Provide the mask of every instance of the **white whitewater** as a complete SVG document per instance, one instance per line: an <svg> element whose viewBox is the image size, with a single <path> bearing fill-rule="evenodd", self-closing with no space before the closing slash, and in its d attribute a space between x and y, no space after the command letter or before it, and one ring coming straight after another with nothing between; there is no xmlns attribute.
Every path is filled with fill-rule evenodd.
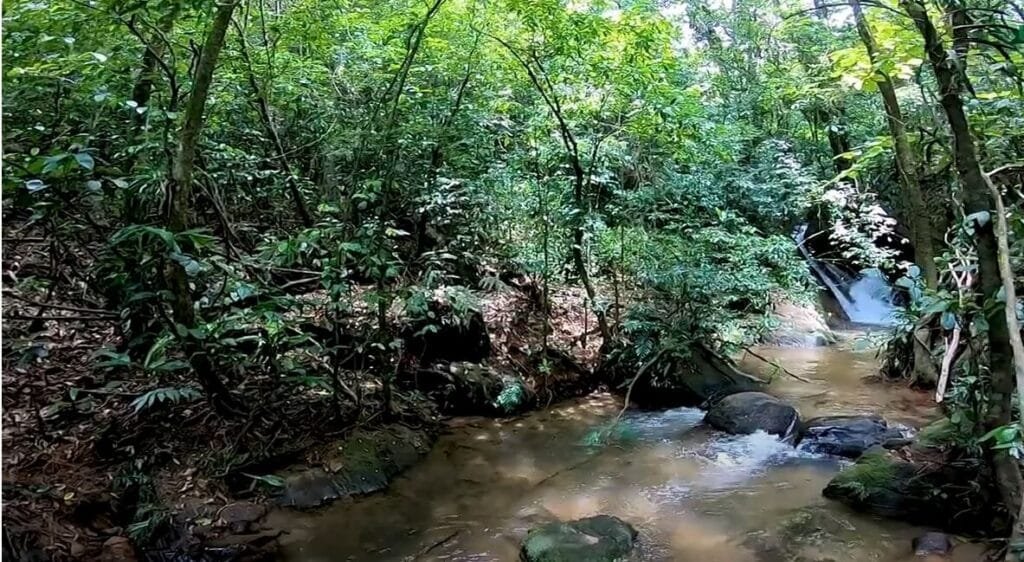
<svg viewBox="0 0 1024 562"><path fill-rule="evenodd" d="M897 308L893 302L893 290L880 270L873 268L863 270L854 278L831 263L819 261L804 245L807 225L799 225L795 238L798 248L827 289L831 292L850 321L861 325L891 326L896 322L896 312Z"/></svg>

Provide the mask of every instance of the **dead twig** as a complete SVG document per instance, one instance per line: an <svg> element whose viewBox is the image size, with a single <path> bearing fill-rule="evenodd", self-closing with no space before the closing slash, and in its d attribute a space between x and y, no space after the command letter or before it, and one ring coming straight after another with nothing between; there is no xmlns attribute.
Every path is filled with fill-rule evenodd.
<svg viewBox="0 0 1024 562"><path fill-rule="evenodd" d="M668 348L662 348L659 352L654 355L649 361L642 366L629 384L625 398L623 407L613 421L606 430L607 434L616 426L629 406L631 395L634 387L637 382L668 350Z"/></svg>
<svg viewBox="0 0 1024 562"><path fill-rule="evenodd" d="M590 462L596 458L593 454L584 459L564 468L557 470L551 474L537 482L533 487L537 488L558 476L561 474L574 470Z"/></svg>
<svg viewBox="0 0 1024 562"><path fill-rule="evenodd" d="M943 402L946 387L948 383L951 366L960 342L961 332L961 327L958 322L954 327L951 337L946 338L946 350L941 362L941 366L940 375L936 385L935 401L939 403ZM961 301L966 298L965 289L970 287L972 283L972 279L968 269L964 268L963 274L958 275L956 269L951 262L949 269L952 277L956 284ZM959 250L957 254L959 258Z"/></svg>
<svg viewBox="0 0 1024 562"><path fill-rule="evenodd" d="M117 320L118 318L114 316L80 316L76 315L68 316L44 315L32 315L6 314L2 316L4 320L17 320L30 321L38 320L47 321L67 321L90 322L112 322Z"/></svg>
<svg viewBox="0 0 1024 562"><path fill-rule="evenodd" d="M2 294L6 297L9 297L38 307L94 315L115 318L119 316L116 312L105 310L71 306L41 302L22 296L11 290L4 290Z"/></svg>

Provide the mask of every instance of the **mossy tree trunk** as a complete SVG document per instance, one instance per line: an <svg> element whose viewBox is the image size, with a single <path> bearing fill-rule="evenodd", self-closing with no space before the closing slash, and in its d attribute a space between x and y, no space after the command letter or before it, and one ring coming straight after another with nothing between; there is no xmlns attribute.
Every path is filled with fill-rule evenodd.
<svg viewBox="0 0 1024 562"><path fill-rule="evenodd" d="M922 188L916 176L918 169L917 159L911 146L906 129L904 118L891 77L879 67L878 48L860 4L860 0L849 0L849 4L853 12L858 32L873 66L877 68L876 72L877 86L883 102L888 127L894 143L896 160L896 169L899 179L904 206L904 215L911 232L917 264L921 269L927 288L934 289L937 285L937 269L934 261L933 234Z"/></svg>
<svg viewBox="0 0 1024 562"><path fill-rule="evenodd" d="M978 257L979 288L983 299L995 299L1003 284L1000 277L998 245L991 218L993 204L989 181L981 167L976 146L966 114L960 88L962 83L959 63L951 59L947 47L932 22L925 6L921 0L900 0L900 6L910 17L923 38L928 59L938 82L940 101L953 135L955 165L961 182L965 210L974 222L975 241ZM986 428L991 429L1009 424L1012 420L1014 382L1007 317L1003 314L994 314L989 318L988 349L990 379L989 410L985 420ZM1021 477L1017 462L1004 450L991 450L992 459L1006 507L1016 513L1021 503ZM950 6L946 10L955 11L956 7Z"/></svg>
<svg viewBox="0 0 1024 562"><path fill-rule="evenodd" d="M933 244L933 231L922 189L917 177L918 163L907 134L904 118L891 77L879 67L878 48L862 9L860 0L848 0L854 16L857 30L872 64L876 69L877 86L883 102L888 128L894 143L897 173L899 180L903 202L903 215L911 233L916 264L920 267L926 287L933 290L937 287L938 277ZM921 320L911 333L911 344L913 352L913 380L935 385L939 377L937 369L931 355L931 330L929 324Z"/></svg>
<svg viewBox="0 0 1024 562"><path fill-rule="evenodd" d="M178 136L178 147L172 163L171 177L167 183L165 207L167 229L178 235L190 228L193 178L197 150L204 123L203 116L213 79L214 72L234 10L238 4L237 0L231 0L217 6L214 18L204 42L196 68L192 89L186 106L184 120ZM237 405L219 375L203 343L196 335L197 321L194 301L184 264L169 259L165 268L166 285L172 296L171 305L175 330L183 341L183 346L193 370L208 397L222 412L233 413L237 411Z"/></svg>

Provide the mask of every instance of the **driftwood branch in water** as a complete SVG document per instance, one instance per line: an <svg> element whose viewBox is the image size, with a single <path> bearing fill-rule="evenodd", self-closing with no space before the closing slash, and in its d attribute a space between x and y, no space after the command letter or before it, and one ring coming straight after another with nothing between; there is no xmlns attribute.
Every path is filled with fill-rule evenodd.
<svg viewBox="0 0 1024 562"><path fill-rule="evenodd" d="M745 352L762 361L777 368L784 373L804 383L810 383L813 382L790 371L778 363L763 356L754 351L749 348L744 348Z"/></svg>
<svg viewBox="0 0 1024 562"><path fill-rule="evenodd" d="M459 530L456 530L439 540L421 550L412 560L417 560L425 556L437 548L438 548L449 542L459 534Z"/></svg>
<svg viewBox="0 0 1024 562"><path fill-rule="evenodd" d="M631 395L636 382L668 351L668 348L663 348L653 356L649 361L640 368L630 383L628 387L624 402L624 406L610 426L609 430L617 424L628 407Z"/></svg>
<svg viewBox="0 0 1024 562"><path fill-rule="evenodd" d="M625 412L629 406L631 394L636 383L668 350L668 348L663 348L658 352L646 363L639 369L633 378L628 387L623 406L616 417L609 425L604 432L606 436L610 434L611 430L618 424ZM544 480L550 479L553 475Z"/></svg>

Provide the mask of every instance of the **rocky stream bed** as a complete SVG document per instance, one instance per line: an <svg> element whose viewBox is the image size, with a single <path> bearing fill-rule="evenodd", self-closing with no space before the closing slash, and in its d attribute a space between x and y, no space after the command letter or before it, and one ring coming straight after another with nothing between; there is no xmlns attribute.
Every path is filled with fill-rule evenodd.
<svg viewBox="0 0 1024 562"><path fill-rule="evenodd" d="M977 560L984 548L943 532L977 535L979 522L999 520L982 465L950 460L913 439L917 429L938 415L926 395L901 387L862 380L876 368L871 352L854 351L848 343L826 348L766 348L761 351L808 381L780 377L762 390L730 394L704 410L693 407L621 411L621 397L599 393L513 418L465 417L451 419L431 448L432 433L400 427L354 436L339 446L337 466L296 472L286 478L285 492L259 525L275 530L282 559L301 562L344 560L524 560L533 562L627 560L774 561ZM742 363L749 371L766 370L760 361ZM380 465L364 464L366 458L380 458Z"/></svg>

